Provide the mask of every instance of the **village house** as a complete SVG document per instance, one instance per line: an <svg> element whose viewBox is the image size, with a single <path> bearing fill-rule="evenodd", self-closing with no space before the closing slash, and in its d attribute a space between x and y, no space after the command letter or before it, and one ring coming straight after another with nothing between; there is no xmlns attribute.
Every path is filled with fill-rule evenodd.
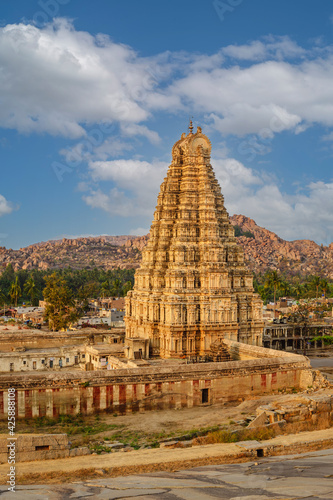
<svg viewBox="0 0 333 500"><path fill-rule="evenodd" d="M77 346L67 346L65 347L57 347L38 349L27 349L23 347L14 347L13 352L1 352L0 359L0 372L10 372L43 371L61 370L63 368L79 368L79 364L85 357L85 353Z"/></svg>

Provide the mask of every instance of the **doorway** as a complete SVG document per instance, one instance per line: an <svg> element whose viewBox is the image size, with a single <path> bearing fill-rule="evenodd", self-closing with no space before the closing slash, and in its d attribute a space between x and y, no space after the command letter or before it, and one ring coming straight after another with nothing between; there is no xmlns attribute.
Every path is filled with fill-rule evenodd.
<svg viewBox="0 0 333 500"><path fill-rule="evenodd" d="M203 390L202 388L202 404L210 402L209 401L209 390L208 388L204 388Z"/></svg>

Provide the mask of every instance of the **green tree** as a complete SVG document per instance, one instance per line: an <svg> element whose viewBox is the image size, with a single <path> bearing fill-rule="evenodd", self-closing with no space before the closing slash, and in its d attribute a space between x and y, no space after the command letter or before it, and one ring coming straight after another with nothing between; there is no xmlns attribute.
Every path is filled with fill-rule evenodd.
<svg viewBox="0 0 333 500"><path fill-rule="evenodd" d="M329 287L329 284L327 279L324 278L320 280L320 287L324 293L324 298L326 298L326 294Z"/></svg>
<svg viewBox="0 0 333 500"><path fill-rule="evenodd" d="M321 336L312 337L311 342L316 342L314 341L321 342L321 340L324 344L325 345L332 345L333 343L333 335L325 335Z"/></svg>
<svg viewBox="0 0 333 500"><path fill-rule="evenodd" d="M292 288L292 293L297 299L301 298L304 292L304 288L300 282L297 282Z"/></svg>
<svg viewBox="0 0 333 500"><path fill-rule="evenodd" d="M8 263L6 267L1 276L2 281L3 280L7 280L10 283L14 281L15 279L15 272L13 267L11 263Z"/></svg>
<svg viewBox="0 0 333 500"><path fill-rule="evenodd" d="M66 329L72 323L78 319L79 315L79 311L76 306L73 294L66 284L66 280L54 273L45 278L46 286L43 292L44 298L46 302L45 316L48 321L50 330L55 331Z"/></svg>
<svg viewBox="0 0 333 500"><path fill-rule="evenodd" d="M265 286L261 285L259 285L256 290L256 291L260 296L264 303L265 304L267 304L269 301L269 295L270 295L268 290Z"/></svg>
<svg viewBox="0 0 333 500"><path fill-rule="evenodd" d="M316 299L318 298L318 294L321 283L321 280L319 276L313 276L311 282L311 287L316 290Z"/></svg>
<svg viewBox="0 0 333 500"><path fill-rule="evenodd" d="M275 312L276 294L277 290L281 287L282 280L277 271L275 270L274 270L266 274L264 286L267 288L273 288L273 293L274 299L273 297L274 303L274 318L275 316Z"/></svg>
<svg viewBox="0 0 333 500"><path fill-rule="evenodd" d="M35 302L38 297L39 294L38 291L36 284L32 276L29 276L29 277L25 283L24 286L24 292L30 297L30 301L31 305L35 305Z"/></svg>
<svg viewBox="0 0 333 500"><path fill-rule="evenodd" d="M116 297L120 296L120 295L122 284L120 279L117 278L113 280L111 288L111 295L118 296Z"/></svg>
<svg viewBox="0 0 333 500"><path fill-rule="evenodd" d="M127 281L124 285L122 289L122 295L125 296L127 295L128 291L132 290L133 286L131 282L132 281Z"/></svg>
<svg viewBox="0 0 333 500"><path fill-rule="evenodd" d="M110 282L106 281L101 284L100 293L101 294L103 299L104 299L104 297L109 295L110 293L110 288L109 283Z"/></svg>
<svg viewBox="0 0 333 500"><path fill-rule="evenodd" d="M279 285L279 290L286 296L287 296L291 294L291 286L289 282L285 280L281 280L280 287Z"/></svg>
<svg viewBox="0 0 333 500"><path fill-rule="evenodd" d="M0 305L6 304L5 303L7 299L5 292L0 288Z"/></svg>
<svg viewBox="0 0 333 500"><path fill-rule="evenodd" d="M18 276L16 276L15 280L12 284L10 288L10 294L11 300L15 303L15 307L17 307L17 303L19 298L22 295L21 288L18 281Z"/></svg>

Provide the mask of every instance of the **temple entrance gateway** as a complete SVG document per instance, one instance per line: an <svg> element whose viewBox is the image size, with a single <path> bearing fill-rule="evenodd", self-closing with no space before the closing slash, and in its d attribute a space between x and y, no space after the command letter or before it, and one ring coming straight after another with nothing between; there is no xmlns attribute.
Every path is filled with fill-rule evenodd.
<svg viewBox="0 0 333 500"><path fill-rule="evenodd" d="M172 148L172 162L161 186L148 243L142 254L142 264L136 272L134 289L128 293L126 301L126 337L148 339L150 355L154 357L175 358L209 355L212 344L222 342L224 338L254 345L261 344L263 327L261 298L254 293L252 274L246 267L242 248L237 245L233 227L229 220L221 190L210 163L211 143L199 126L195 134L191 123L188 132Z"/></svg>

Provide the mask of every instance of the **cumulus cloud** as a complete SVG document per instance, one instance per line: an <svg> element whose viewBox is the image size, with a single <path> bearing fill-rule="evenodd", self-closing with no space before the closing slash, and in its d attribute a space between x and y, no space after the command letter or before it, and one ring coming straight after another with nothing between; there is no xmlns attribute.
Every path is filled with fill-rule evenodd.
<svg viewBox="0 0 333 500"><path fill-rule="evenodd" d="M122 155L127 151L129 151L134 148L130 143L123 140L118 137L110 137L102 141L101 144L94 145L87 140L78 143L71 147L65 148L59 151L59 154L64 157L67 165L71 167L77 167L82 164L93 160L106 160L113 157L118 157Z"/></svg>
<svg viewBox="0 0 333 500"><path fill-rule="evenodd" d="M158 161L151 163L145 161L133 160L114 160L112 161L98 161L90 162L89 167L91 177L94 183L103 182L112 182L113 187L109 191L105 192L100 188L91 190L89 194L83 196L84 201L93 208L99 208L113 215L126 216L141 215L148 216L152 214L154 208L159 187L167 170L167 163Z"/></svg>
<svg viewBox="0 0 333 500"><path fill-rule="evenodd" d="M27 24L8 25L0 28L0 126L26 133L41 132L77 139L77 144L60 151L68 165L88 164L89 177L86 181L84 199L89 206L122 216L135 215L151 216L159 187L168 164L158 161L146 162L133 159L116 159L133 149L133 138L140 136L157 145L161 139L149 121L156 112L192 113L202 117L210 127L224 135L231 134L242 136L253 134L270 138L283 131L299 134L316 123L325 128L325 140L332 141L333 113L333 47L318 47L308 52L287 37L268 37L241 45L229 45L210 55L166 52L149 58L141 57L130 47L114 42L107 36L77 31L68 20L59 19L41 28ZM284 194L275 179L270 179L232 159L219 157L214 164L229 211L248 215L287 238L308 236L318 240L332 239L332 225L329 215L332 211L332 183L310 183L302 192L292 196ZM96 142L88 129L100 122L117 123L116 129ZM14 207L0 195L0 216L10 212Z"/></svg>
<svg viewBox="0 0 333 500"><path fill-rule="evenodd" d="M10 214L14 209L14 206L11 204L13 203L8 202L4 196L0 194L0 217L4 215Z"/></svg>
<svg viewBox="0 0 333 500"><path fill-rule="evenodd" d="M160 139L156 131L143 124L155 111L204 113L220 133L242 135L250 133L259 133L262 128L271 128L273 134L287 129L299 133L314 122L333 127L333 59L331 46L307 52L288 37L270 36L241 45L229 45L210 55L182 52L165 52L152 57L141 57L130 47L114 42L106 35L93 35L75 29L68 20L58 19L42 28L26 24L8 25L0 29L0 126L24 132L42 132L74 138L85 136L87 126L106 120L119 123L121 134L127 137L139 134L155 144ZM282 124L274 131L274 122L282 117Z"/></svg>
<svg viewBox="0 0 333 500"><path fill-rule="evenodd" d="M333 88L330 82L333 76L333 57L329 55L325 58L320 58L313 60L307 60L297 63L270 60L252 64L245 67L234 65L226 68L220 67L210 71L194 72L182 78L177 79L170 85L169 92L178 96L196 110L206 113L213 119L217 129L226 134L244 135L250 133L259 133L263 127L271 129L273 133L285 130L294 130L300 133L299 125L303 123L310 124L316 123L326 126L333 126Z"/></svg>
<svg viewBox="0 0 333 500"><path fill-rule="evenodd" d="M311 183L302 191L293 195L289 195L283 192L276 182L274 177L269 178L266 173L255 171L245 166L236 160L228 158L213 161L213 165L224 195L226 207L230 214L243 214L252 218L260 225L274 231L281 237L288 240L301 239L310 239L328 244L333 241L333 182L327 183L320 181Z"/></svg>
<svg viewBox="0 0 333 500"><path fill-rule="evenodd" d="M149 233L149 228L145 228L139 227L138 228L130 230L129 234L135 236L143 236Z"/></svg>
<svg viewBox="0 0 333 500"><path fill-rule="evenodd" d="M130 160L96 161L89 164L90 172L93 180L97 181L104 180L104 181L111 180L116 182L123 189L137 190L154 189L161 179L166 171L168 166L167 162L161 162L157 161L152 163L130 159Z"/></svg>
<svg viewBox="0 0 333 500"><path fill-rule="evenodd" d="M71 23L63 19L59 19L39 30L36 26L22 24L8 25L0 29L0 92L3 97L0 109L0 126L14 128L22 132L47 132L55 135L59 134L75 138L85 134L83 124L98 122L106 118L124 123L139 122L146 119L149 113L140 103L135 93L140 87L150 91L153 83L146 70L155 64L150 60L140 59L131 48L121 44L113 43L109 37L100 35L93 36L86 32L76 32Z"/></svg>
<svg viewBox="0 0 333 500"><path fill-rule="evenodd" d="M253 41L243 45L230 45L222 49L222 54L229 57L240 60L256 61L265 59L266 58L274 58L279 59L299 57L305 55L306 51L287 36L279 37L267 36L263 41L259 40Z"/></svg>
<svg viewBox="0 0 333 500"><path fill-rule="evenodd" d="M157 132L154 131L143 125L133 124L121 124L121 129L124 135L127 136L143 136L147 138L150 142L154 144L158 144L161 140Z"/></svg>
<svg viewBox="0 0 333 500"><path fill-rule="evenodd" d="M268 228L287 240L306 238L329 244L333 239L333 183L315 182L308 185L304 191L294 195L289 195L283 192L273 176L269 177L265 172L257 171L245 166L234 158L217 158L212 160L212 164L223 193L227 210L231 214L244 214L254 219L258 224ZM91 176L95 182L113 182L113 187L109 190L99 188L91 191L83 197L86 203L93 208L99 208L113 215L125 217L136 215L142 215L150 223L156 203L157 195L167 167L167 164L128 160L118 160L107 162L94 162L91 166ZM145 234L149 230L143 229L134 229L131 234Z"/></svg>

